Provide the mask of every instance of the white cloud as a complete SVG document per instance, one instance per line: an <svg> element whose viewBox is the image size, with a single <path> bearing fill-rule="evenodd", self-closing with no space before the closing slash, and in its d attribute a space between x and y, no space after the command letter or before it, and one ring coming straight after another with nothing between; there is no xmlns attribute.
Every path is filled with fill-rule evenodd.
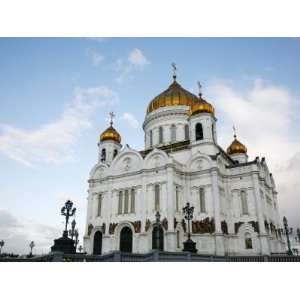
<svg viewBox="0 0 300 300"><path fill-rule="evenodd" d="M139 123L138 121L133 114L126 112L120 117L120 120L122 120L128 123L132 128L137 129L139 127Z"/></svg>
<svg viewBox="0 0 300 300"><path fill-rule="evenodd" d="M61 236L62 232L57 228L39 223L32 220L18 218L6 210L0 208L0 237L4 240L5 244L2 250L2 252L8 253L27 254L29 253L29 242L34 241L36 245L32 253L42 254L43 253L45 254L50 252L50 248L53 244L53 240Z"/></svg>
<svg viewBox="0 0 300 300"><path fill-rule="evenodd" d="M96 51L91 49L87 49L86 52L87 56L92 60L92 64L95 66L96 66L100 65L103 61L104 60L104 56L100 53Z"/></svg>
<svg viewBox="0 0 300 300"><path fill-rule="evenodd" d="M136 48L129 53L128 60L131 66L137 69L143 69L149 62L147 58L144 55L140 49Z"/></svg>
<svg viewBox="0 0 300 300"><path fill-rule="evenodd" d="M281 211L291 218L291 222L299 222L297 214L300 210L300 203L297 199L300 189L300 179L296 175L300 169L300 140L296 133L293 134L293 126L292 119L296 113L295 107L298 101L288 89L282 86L278 86L267 84L260 79L256 79L250 88L242 91L223 81L214 82L208 89L209 99L211 99L216 109L216 115L220 117L218 130L219 142L225 149L230 144L233 138L232 125L234 124L237 129L238 139L248 147L249 158L253 160L255 156L265 157L269 166L270 172L274 173L274 178L278 188Z"/></svg>
<svg viewBox="0 0 300 300"><path fill-rule="evenodd" d="M96 43L101 43L105 41L107 38L103 37L88 37L87 39L91 41L98 42Z"/></svg>
<svg viewBox="0 0 300 300"><path fill-rule="evenodd" d="M75 88L73 99L65 108L61 116L56 120L50 123L42 125L40 128L29 130L18 128L5 124L0 125L0 153L16 161L24 164L28 166L32 166L37 163L60 163L72 160L74 158L72 148L79 138L84 130L91 127L91 117L97 108L115 104L118 100L116 93L105 86L99 86L84 89L80 88Z"/></svg>
<svg viewBox="0 0 300 300"><path fill-rule="evenodd" d="M134 48L129 54L126 60L125 60L121 58L117 59L114 65L115 65L115 69L119 74L116 79L117 83L122 83L132 72L137 71L142 71L150 62L139 48Z"/></svg>

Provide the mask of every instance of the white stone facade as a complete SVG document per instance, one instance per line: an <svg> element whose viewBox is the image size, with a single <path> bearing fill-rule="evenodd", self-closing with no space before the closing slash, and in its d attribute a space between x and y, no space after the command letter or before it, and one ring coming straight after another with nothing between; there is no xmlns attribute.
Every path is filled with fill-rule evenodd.
<svg viewBox="0 0 300 300"><path fill-rule="evenodd" d="M246 154L228 156L217 143L216 120L212 114L204 113L189 117L187 105L161 107L146 115L143 127L145 132L145 151L137 151L126 145L121 150L121 145L114 141L99 142L99 160L90 172L86 229L83 246L88 254L103 253L120 250L121 231L126 226L132 233L132 253L146 253L152 250L152 233L156 211L160 212L163 231L163 250L168 251L183 251L183 242L187 239L186 224L181 223L184 218L182 209L188 201L194 208L194 213L191 239L195 241L199 254L222 255L262 255L285 251L284 240L277 231L280 225L277 194L275 184L264 159L257 158L249 162ZM197 123L202 123L203 138L196 141L195 128ZM98 246L98 252L95 249L96 231L102 240ZM105 147L107 158L101 163L101 151Z"/></svg>

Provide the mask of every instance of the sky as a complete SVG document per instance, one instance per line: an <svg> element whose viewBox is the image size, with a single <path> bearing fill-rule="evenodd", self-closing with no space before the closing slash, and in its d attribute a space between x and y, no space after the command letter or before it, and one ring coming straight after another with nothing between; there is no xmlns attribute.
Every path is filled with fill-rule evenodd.
<svg viewBox="0 0 300 300"><path fill-rule="evenodd" d="M89 172L97 161L97 143L100 135L108 125L108 113L113 110L116 115L115 126L122 136L122 143L139 150L143 149L144 138L142 126L147 106L152 99L168 87L172 80L171 62L176 62L178 83L193 93L197 93L197 81L201 82L203 95L216 109L218 142L225 150L232 141L232 125L236 127L239 140L247 146L250 161L257 156L265 157L276 182L281 216L286 215L292 227L300 226L299 216L300 206L300 181L299 177L300 161L300 108L299 104L300 94L299 80L300 76L300 39L296 38L0 38L0 239L5 241L4 252L28 253L31 239L36 243L34 253L47 253L55 238L59 237L64 225L60 210L66 200L71 199L77 208L76 218L82 242L85 227L86 205Z"/></svg>

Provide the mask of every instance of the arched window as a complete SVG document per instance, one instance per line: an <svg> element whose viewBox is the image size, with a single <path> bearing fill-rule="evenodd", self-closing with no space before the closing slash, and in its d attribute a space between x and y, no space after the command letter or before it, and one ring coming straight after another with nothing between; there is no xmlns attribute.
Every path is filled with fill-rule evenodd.
<svg viewBox="0 0 300 300"><path fill-rule="evenodd" d="M122 206L123 196L123 192L121 191L119 192L118 207L118 214L122 214Z"/></svg>
<svg viewBox="0 0 300 300"><path fill-rule="evenodd" d="M115 158L118 154L118 150L116 148L113 153L113 158Z"/></svg>
<svg viewBox="0 0 300 300"><path fill-rule="evenodd" d="M202 140L203 138L203 128L201 123L197 123L195 127L195 131L196 141L198 140Z"/></svg>
<svg viewBox="0 0 300 300"><path fill-rule="evenodd" d="M131 189L131 210L130 208L131 213L134 213L135 211L135 189Z"/></svg>
<svg viewBox="0 0 300 300"><path fill-rule="evenodd" d="M129 209L129 191L127 190L125 190L125 194L124 207L124 213L127 214Z"/></svg>
<svg viewBox="0 0 300 300"><path fill-rule="evenodd" d="M250 233L246 233L245 236L245 248L247 249L251 249L253 248L252 241Z"/></svg>
<svg viewBox="0 0 300 300"><path fill-rule="evenodd" d="M178 231L176 232L177 242L177 248L180 248L180 232Z"/></svg>
<svg viewBox="0 0 300 300"><path fill-rule="evenodd" d="M187 123L184 127L185 135L185 140L189 140L189 126Z"/></svg>
<svg viewBox="0 0 300 300"><path fill-rule="evenodd" d="M175 195L175 199L176 203L175 204L176 208L176 212L179 212L179 188L180 187L176 186Z"/></svg>
<svg viewBox="0 0 300 300"><path fill-rule="evenodd" d="M151 129L149 132L150 146L151 149L153 145L153 133Z"/></svg>
<svg viewBox="0 0 300 300"><path fill-rule="evenodd" d="M240 196L241 194L241 202L242 214L245 215L249 213L248 210L247 195L245 190L242 190Z"/></svg>
<svg viewBox="0 0 300 300"><path fill-rule="evenodd" d="M102 194L99 194L98 198L97 209L97 216L101 216L102 204Z"/></svg>
<svg viewBox="0 0 300 300"><path fill-rule="evenodd" d="M102 149L101 156L101 162L105 162L106 160L106 149Z"/></svg>
<svg viewBox="0 0 300 300"><path fill-rule="evenodd" d="M176 140L176 126L177 125L173 124L171 126L171 142L175 142Z"/></svg>
<svg viewBox="0 0 300 300"><path fill-rule="evenodd" d="M205 193L205 189L201 187L199 190L199 197L200 207L200 211L201 213L205 213L206 212Z"/></svg>
<svg viewBox="0 0 300 300"><path fill-rule="evenodd" d="M162 144L163 142L163 127L159 127L159 144Z"/></svg>
<svg viewBox="0 0 300 300"><path fill-rule="evenodd" d="M155 211L159 211L160 209L160 187L157 183L155 186L155 206L154 204Z"/></svg>

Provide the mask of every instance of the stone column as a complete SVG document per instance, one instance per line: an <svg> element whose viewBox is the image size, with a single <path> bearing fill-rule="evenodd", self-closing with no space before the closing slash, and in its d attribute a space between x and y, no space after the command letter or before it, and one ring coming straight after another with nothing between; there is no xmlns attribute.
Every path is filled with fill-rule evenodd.
<svg viewBox="0 0 300 300"><path fill-rule="evenodd" d="M212 187L213 204L214 208L215 231L215 254L223 256L225 252L224 245L223 234L221 229L220 210L220 201L218 187L218 177L217 170L213 169L211 173Z"/></svg>
<svg viewBox="0 0 300 300"><path fill-rule="evenodd" d="M260 189L259 184L258 171L252 175L252 179L253 183L255 200L256 206L256 212L257 218L259 225L259 230L260 232L258 236L260 241L261 249L261 254L264 255L269 255L270 253L270 247L268 241L268 236L265 229L264 222L262 206L260 195Z"/></svg>
<svg viewBox="0 0 300 300"><path fill-rule="evenodd" d="M168 229L166 235L166 246L167 246L165 250L170 251L174 251L177 249L175 248L176 242L176 238L174 230L174 224L173 220L174 216L174 177L173 173L174 171L172 166L168 166L167 171L167 201L166 214L168 221Z"/></svg>

